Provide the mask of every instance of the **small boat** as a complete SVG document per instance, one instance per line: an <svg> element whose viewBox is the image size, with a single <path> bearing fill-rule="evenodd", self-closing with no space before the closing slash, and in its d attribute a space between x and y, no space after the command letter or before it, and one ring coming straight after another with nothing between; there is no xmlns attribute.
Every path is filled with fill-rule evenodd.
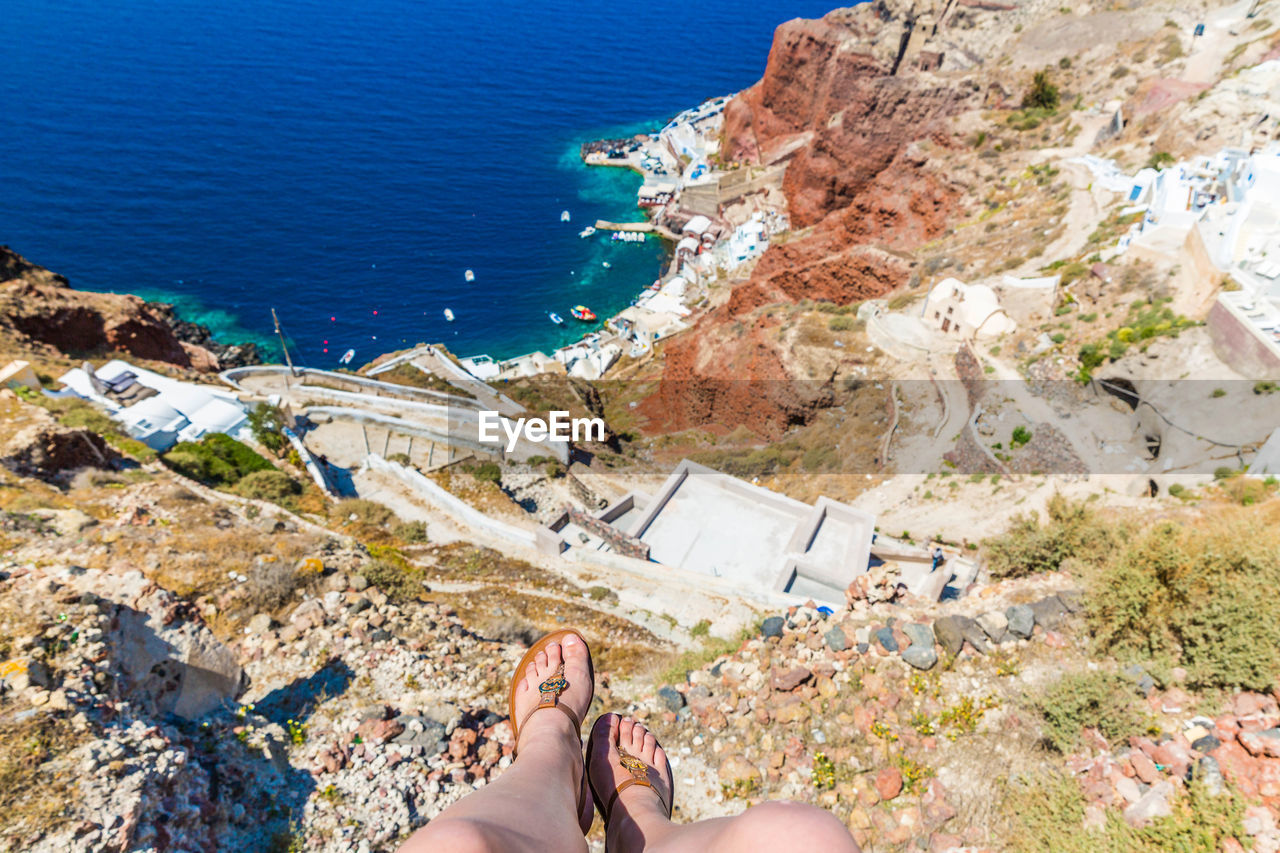
<svg viewBox="0 0 1280 853"><path fill-rule="evenodd" d="M569 210L563 210L560 218L562 222L569 222L571 218Z"/></svg>
<svg viewBox="0 0 1280 853"><path fill-rule="evenodd" d="M580 238L587 238L591 236L596 233L596 229L594 226L588 225L578 233Z"/></svg>
<svg viewBox="0 0 1280 853"><path fill-rule="evenodd" d="M354 357L355 353L355 349L349 349L339 358L339 363L345 365L350 363Z"/></svg>
<svg viewBox="0 0 1280 853"><path fill-rule="evenodd" d="M475 279L475 275L472 269L467 269L464 273L464 279L468 282L473 282Z"/></svg>
<svg viewBox="0 0 1280 853"><path fill-rule="evenodd" d="M454 322L455 316L451 309L447 308L442 311L447 322Z"/></svg>
<svg viewBox="0 0 1280 853"><path fill-rule="evenodd" d="M557 313L553 312L548 312L548 316L553 323L557 325L562 325L564 321Z"/></svg>
<svg viewBox="0 0 1280 853"><path fill-rule="evenodd" d="M604 261L603 263L602 261L602 266L607 269L612 267L611 266L610 262L606 261Z"/></svg>
<svg viewBox="0 0 1280 853"><path fill-rule="evenodd" d="M577 305L570 309L571 316L580 321L586 322L590 322L597 319L597 315L587 307L582 305Z"/></svg>

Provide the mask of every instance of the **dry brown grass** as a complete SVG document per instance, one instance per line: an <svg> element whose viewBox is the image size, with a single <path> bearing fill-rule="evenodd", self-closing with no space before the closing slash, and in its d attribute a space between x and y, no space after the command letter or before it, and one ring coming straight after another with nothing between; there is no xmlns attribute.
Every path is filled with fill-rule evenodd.
<svg viewBox="0 0 1280 853"><path fill-rule="evenodd" d="M0 706L0 815L0 842L6 850L28 850L32 840L70 821L68 805L74 801L76 786L74 768L61 765L58 760L87 740L89 734L75 732L66 720L49 714L39 714L17 721L12 705Z"/></svg>

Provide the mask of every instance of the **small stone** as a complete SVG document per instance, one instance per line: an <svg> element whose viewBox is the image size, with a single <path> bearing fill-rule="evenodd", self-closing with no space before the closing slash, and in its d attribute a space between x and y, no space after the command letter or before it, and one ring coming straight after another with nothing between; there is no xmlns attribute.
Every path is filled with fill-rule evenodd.
<svg viewBox="0 0 1280 853"><path fill-rule="evenodd" d="M952 657L959 654L964 642L964 633L959 617L955 616L944 616L933 623L933 631L937 641L946 651Z"/></svg>
<svg viewBox="0 0 1280 853"><path fill-rule="evenodd" d="M895 637L892 628L888 627L882 627L876 631L874 635L877 643L885 653L892 653L899 651L899 645Z"/></svg>
<svg viewBox="0 0 1280 853"><path fill-rule="evenodd" d="M352 574L349 578L349 587L356 592L360 592L366 589L369 585L368 581L363 575L357 574Z"/></svg>
<svg viewBox="0 0 1280 853"><path fill-rule="evenodd" d="M882 800L890 800L898 796L903 788L903 779L900 770L895 767L881 768L875 779L875 788Z"/></svg>
<svg viewBox="0 0 1280 853"><path fill-rule="evenodd" d="M751 791L757 790L764 779L758 767L738 752L725 758L718 767L718 778L722 784L736 788L740 790Z"/></svg>
<svg viewBox="0 0 1280 853"><path fill-rule="evenodd" d="M1239 743L1252 755L1257 757L1280 758L1280 727L1254 732L1241 732L1236 736Z"/></svg>
<svg viewBox="0 0 1280 853"><path fill-rule="evenodd" d="M1154 763L1141 750L1134 750L1129 757L1135 773L1140 780L1147 784L1154 784L1160 780L1161 776Z"/></svg>
<svg viewBox="0 0 1280 853"><path fill-rule="evenodd" d="M911 622L913 623L905 623L901 626L904 634L908 637L911 645L917 646L932 647L934 643L934 635L931 626L925 624Z"/></svg>
<svg viewBox="0 0 1280 853"><path fill-rule="evenodd" d="M932 646L911 645L901 656L903 660L916 669L925 670L931 669L937 663L937 654Z"/></svg>
<svg viewBox="0 0 1280 853"><path fill-rule="evenodd" d="M778 638L782 637L785 620L779 616L774 616L764 620L761 629L763 638Z"/></svg>
<svg viewBox="0 0 1280 853"><path fill-rule="evenodd" d="M828 647L835 652L844 651L848 646L848 639L843 629L839 626L835 626L830 629L824 634L824 638Z"/></svg>
<svg viewBox="0 0 1280 853"><path fill-rule="evenodd" d="M1222 793L1224 789L1225 781L1218 761L1211 756L1206 755L1200 758L1198 765L1198 774L1206 789L1210 794L1216 796Z"/></svg>
<svg viewBox="0 0 1280 853"><path fill-rule="evenodd" d="M1005 615L997 611L991 611L978 616L975 620L993 643L1000 643L1008 633L1009 621Z"/></svg>
<svg viewBox="0 0 1280 853"><path fill-rule="evenodd" d="M804 667L796 667L784 672L775 670L771 682L774 690L785 692L792 690L811 679L813 674L810 670Z"/></svg>
<svg viewBox="0 0 1280 853"><path fill-rule="evenodd" d="M1206 734L1191 742L1192 749L1204 753L1210 753L1217 749L1221 744L1220 740L1212 734Z"/></svg>
<svg viewBox="0 0 1280 853"><path fill-rule="evenodd" d="M1152 787L1140 799L1124 810L1124 819L1132 826L1141 826L1158 817L1166 817L1172 814L1171 801L1174 791L1173 782L1166 780Z"/></svg>
<svg viewBox="0 0 1280 853"><path fill-rule="evenodd" d="M1056 630L1060 625L1067 611L1061 600L1055 594L1030 604L1036 623L1046 630Z"/></svg>
<svg viewBox="0 0 1280 853"><path fill-rule="evenodd" d="M271 624L271 616L266 613L258 613L249 620L246 626L249 634L254 635L261 635L270 630Z"/></svg>
<svg viewBox="0 0 1280 853"><path fill-rule="evenodd" d="M1005 614L1008 624L1008 631L1016 637L1024 640L1031 636L1035 623L1035 613L1029 606L1020 605L1013 605L1006 609Z"/></svg>
<svg viewBox="0 0 1280 853"><path fill-rule="evenodd" d="M661 687L658 691L658 698L663 707L667 710L673 712L678 712L685 704L685 697L670 685Z"/></svg>

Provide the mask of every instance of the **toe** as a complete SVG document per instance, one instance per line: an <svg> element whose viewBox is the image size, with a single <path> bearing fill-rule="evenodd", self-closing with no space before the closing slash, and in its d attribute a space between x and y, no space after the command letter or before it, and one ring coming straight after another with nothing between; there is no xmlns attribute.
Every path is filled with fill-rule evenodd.
<svg viewBox="0 0 1280 853"><path fill-rule="evenodd" d="M628 748L630 752L638 757L643 750L645 737L648 733L646 728L641 723L637 722L633 727L631 734L631 743Z"/></svg>
<svg viewBox="0 0 1280 853"><path fill-rule="evenodd" d="M630 751L633 730L635 725L634 721L628 717L623 717L618 724L617 735L617 743L620 748Z"/></svg>
<svg viewBox="0 0 1280 853"><path fill-rule="evenodd" d="M534 658L535 671L536 677L541 681L548 673L548 659L546 649L541 649Z"/></svg>
<svg viewBox="0 0 1280 853"><path fill-rule="evenodd" d="M655 751L657 747L657 740L653 734L646 732L639 755L646 763L651 765L655 764L654 757Z"/></svg>

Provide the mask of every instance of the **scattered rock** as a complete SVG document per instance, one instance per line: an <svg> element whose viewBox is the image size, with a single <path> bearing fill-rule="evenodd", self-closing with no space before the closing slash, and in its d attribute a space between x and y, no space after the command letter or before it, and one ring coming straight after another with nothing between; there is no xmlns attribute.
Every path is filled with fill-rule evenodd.
<svg viewBox="0 0 1280 853"><path fill-rule="evenodd" d="M685 705L685 700L684 695L674 688L668 685L663 687L658 690L658 698L660 702L668 711L677 712Z"/></svg>
<svg viewBox="0 0 1280 853"><path fill-rule="evenodd" d="M777 616L767 618L763 621L761 629L763 638L782 638L785 622L784 617Z"/></svg>
<svg viewBox="0 0 1280 853"><path fill-rule="evenodd" d="M1036 623L1046 630L1056 630L1061 624L1063 618L1066 614L1067 610L1060 598L1056 595L1051 595L1029 605Z"/></svg>
<svg viewBox="0 0 1280 853"><path fill-rule="evenodd" d="M904 783L901 771L895 767L885 767L878 772L875 779L875 788L882 800L891 800L897 797L902 791Z"/></svg>
<svg viewBox="0 0 1280 853"><path fill-rule="evenodd" d="M759 768L740 753L735 753L725 758L718 767L717 775L722 785L728 786L742 790L754 791L761 785L763 778Z"/></svg>
<svg viewBox="0 0 1280 853"><path fill-rule="evenodd" d="M1140 827L1156 818L1168 816L1172 814L1171 802L1174 792L1173 782L1165 780L1151 788L1124 811L1124 818L1131 826Z"/></svg>
<svg viewBox="0 0 1280 853"><path fill-rule="evenodd" d="M931 669L937 663L937 654L932 645L924 646L913 644L901 654L903 660L916 669L925 670Z"/></svg>
<svg viewBox="0 0 1280 853"><path fill-rule="evenodd" d="M997 611L991 611L978 616L975 620L993 643L1000 643L1008 632L1009 621L1005 615Z"/></svg>
<svg viewBox="0 0 1280 853"><path fill-rule="evenodd" d="M848 639L843 629L839 626L835 626L830 629L824 634L824 638L828 647L833 651L837 652L844 651L848 646Z"/></svg>
<svg viewBox="0 0 1280 853"><path fill-rule="evenodd" d="M899 646L891 627L882 627L875 632L875 638L877 642L884 651L888 653L898 652Z"/></svg>
<svg viewBox="0 0 1280 853"><path fill-rule="evenodd" d="M804 667L798 666L785 671L774 671L771 684L774 690L785 692L793 690L813 677L812 671Z"/></svg>
<svg viewBox="0 0 1280 853"><path fill-rule="evenodd" d="M1008 632L1019 639L1028 639L1032 634L1035 623L1035 613L1028 605L1013 605L1006 609L1005 614L1008 624Z"/></svg>

